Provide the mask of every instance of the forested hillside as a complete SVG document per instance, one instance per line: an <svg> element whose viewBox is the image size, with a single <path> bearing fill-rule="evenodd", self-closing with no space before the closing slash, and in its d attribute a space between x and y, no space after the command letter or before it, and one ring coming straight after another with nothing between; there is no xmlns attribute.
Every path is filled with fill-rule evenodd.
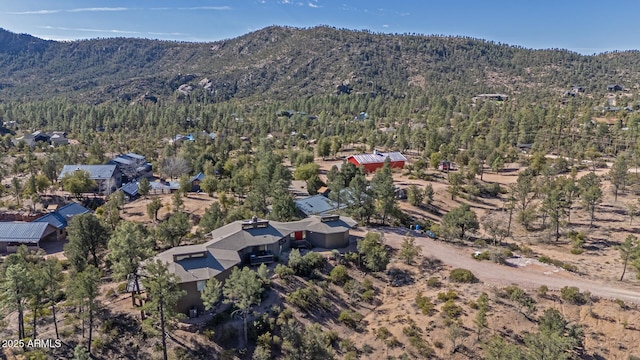
<svg viewBox="0 0 640 360"><path fill-rule="evenodd" d="M191 43L119 38L64 42L46 41L29 36L0 31L0 96L3 100L28 98L39 99L60 96L93 103L121 100L134 100L146 93L150 99L172 99L189 94L190 99L219 102L233 98L284 99L341 93L362 93L398 97L404 97L419 93L473 96L479 93L498 92L535 98L559 94L572 85L583 85L587 91L603 95L609 82L631 87L640 81L640 76L637 72L640 54L634 52L601 54L596 56L584 56L564 50L533 50L469 38L410 35L387 35L322 27L306 29L270 27L233 39L211 43Z"/></svg>

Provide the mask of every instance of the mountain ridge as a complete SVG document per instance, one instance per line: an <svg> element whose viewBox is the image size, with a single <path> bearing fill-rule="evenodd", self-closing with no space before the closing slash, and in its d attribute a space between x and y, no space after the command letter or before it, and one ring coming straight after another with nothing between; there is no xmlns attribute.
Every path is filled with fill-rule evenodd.
<svg viewBox="0 0 640 360"><path fill-rule="evenodd" d="M0 96L2 100L43 99L54 96L94 103L123 100L132 101L146 94L168 101L181 100L217 102L235 99L263 100L356 92L366 94L401 97L418 92L433 92L469 95L486 92L504 92L536 97L557 93L572 85L581 85L592 91L605 93L605 83L623 83L630 86L640 82L640 75L636 70L640 62L640 53L636 51L613 52L594 55L583 55L567 50L553 49L537 50L467 37L449 37L418 35L376 34L371 32L337 29L325 26L303 29L289 27L271 26L236 38L204 43L197 43L129 38L113 38L58 42L0 30Z"/></svg>

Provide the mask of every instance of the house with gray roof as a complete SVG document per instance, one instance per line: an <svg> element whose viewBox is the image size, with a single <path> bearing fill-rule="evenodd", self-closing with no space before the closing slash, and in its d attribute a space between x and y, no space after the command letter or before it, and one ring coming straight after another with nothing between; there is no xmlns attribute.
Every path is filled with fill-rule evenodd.
<svg viewBox="0 0 640 360"><path fill-rule="evenodd" d="M56 241L57 229L47 222L0 222L0 253L15 253L20 245L26 245L29 249L34 250L39 249L41 241Z"/></svg>
<svg viewBox="0 0 640 360"><path fill-rule="evenodd" d="M209 278L213 277L223 282L230 274L234 267L244 264L255 265L261 263L273 262L275 257L301 244L310 244L317 248L331 249L347 247L349 243L349 231L357 224L352 218L336 215L330 216L313 216L302 220L290 222L279 222L254 218L247 221L236 221L214 230L209 234L210 240L203 244L174 247L155 256L153 260L159 260L167 264L170 272L178 275L180 288L187 293L179 302L176 310L185 313L191 313L195 308L197 312L203 312L203 305L200 294Z"/></svg>
<svg viewBox="0 0 640 360"><path fill-rule="evenodd" d="M309 196L304 198L298 199L294 201L297 208L300 213L307 217L313 215L322 215L331 213L339 209L343 209L347 207L346 201L342 201L340 205L336 202L320 194Z"/></svg>
<svg viewBox="0 0 640 360"><path fill-rule="evenodd" d="M110 164L105 165L65 165L58 177L59 181L66 175L71 175L77 171L84 171L88 173L90 179L95 181L97 186L96 192L105 195L109 195L121 186L122 182L122 175L116 165Z"/></svg>
<svg viewBox="0 0 640 360"><path fill-rule="evenodd" d="M71 203L52 212L34 220L34 222L45 222L56 228L56 240L63 240L66 238L67 234L66 228L70 220L77 215L85 214L91 211L77 203Z"/></svg>
<svg viewBox="0 0 640 360"><path fill-rule="evenodd" d="M129 182L142 177L150 177L152 174L152 164L147 162L145 156L134 153L128 153L119 155L109 161L107 164L116 165L125 178L125 182Z"/></svg>

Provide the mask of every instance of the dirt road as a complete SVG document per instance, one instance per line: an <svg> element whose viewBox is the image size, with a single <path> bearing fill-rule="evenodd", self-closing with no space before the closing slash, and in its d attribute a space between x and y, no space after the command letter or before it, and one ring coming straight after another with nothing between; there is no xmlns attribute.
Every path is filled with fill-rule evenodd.
<svg viewBox="0 0 640 360"><path fill-rule="evenodd" d="M537 290L541 285L545 285L551 290L558 290L565 286L576 286L582 291L589 291L592 295L602 298L619 299L640 304L640 286L628 282L621 282L613 281L608 283L592 281L582 278L578 275L550 266L546 267L536 266L514 267L501 265L488 261L477 261L471 257L474 249L461 247L428 238L421 234L412 232L416 239L416 243L421 246L423 255L438 258L445 264L457 268L464 268L470 270L484 283L497 286L504 286L515 284L530 290ZM395 248L399 248L408 229L400 228L380 228L375 230L384 232L387 244Z"/></svg>

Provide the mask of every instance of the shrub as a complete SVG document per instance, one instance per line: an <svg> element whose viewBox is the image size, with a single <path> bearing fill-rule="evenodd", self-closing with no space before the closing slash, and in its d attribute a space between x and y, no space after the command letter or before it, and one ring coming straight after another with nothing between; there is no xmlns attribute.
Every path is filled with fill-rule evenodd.
<svg viewBox="0 0 640 360"><path fill-rule="evenodd" d="M543 298L546 297L549 289L548 288L546 285L541 285L538 289L538 295Z"/></svg>
<svg viewBox="0 0 640 360"><path fill-rule="evenodd" d="M573 248L570 250L571 254L578 255L583 253L584 251L584 249L580 248Z"/></svg>
<svg viewBox="0 0 640 360"><path fill-rule="evenodd" d="M332 269L330 273L329 278L332 282L339 284L342 284L346 282L349 278L348 270L347 270L346 266L342 265L338 265Z"/></svg>
<svg viewBox="0 0 640 360"><path fill-rule="evenodd" d="M359 313L347 310L343 310L339 315L338 320L339 321L343 323L347 326L353 329L356 329L358 324L363 318L363 316Z"/></svg>
<svg viewBox="0 0 640 360"><path fill-rule="evenodd" d="M345 353L358 350L357 349L354 342L354 341L348 338L347 338L340 340L339 345L341 352Z"/></svg>
<svg viewBox="0 0 640 360"><path fill-rule="evenodd" d="M434 305L429 297L422 296L422 292L418 292L416 296L416 302L418 309L420 309L423 314L428 315L434 310Z"/></svg>
<svg viewBox="0 0 640 360"><path fill-rule="evenodd" d="M289 282L291 278L295 275L295 271L291 268L285 265L279 264L277 264L275 270L274 268L274 273L280 277L280 278L285 284Z"/></svg>
<svg viewBox="0 0 640 360"><path fill-rule="evenodd" d="M365 290L361 295L361 300L363 301L370 302L368 303L372 302L375 296L374 291L372 290Z"/></svg>
<svg viewBox="0 0 640 360"><path fill-rule="evenodd" d="M456 269L451 270L450 275L450 279L452 282L463 283L476 283L479 281L471 271L464 269L458 268Z"/></svg>
<svg viewBox="0 0 640 360"><path fill-rule="evenodd" d="M302 310L309 310L313 307L316 306L322 309L325 309L329 307L327 300L324 296L324 292L316 286L307 286L309 287L301 288L297 289L286 296L286 301L299 308Z"/></svg>
<svg viewBox="0 0 640 360"><path fill-rule="evenodd" d="M458 298L458 294L454 291L453 290L449 290L446 292L442 292L438 293L438 297L437 295L439 301L445 302L449 300L454 300Z"/></svg>
<svg viewBox="0 0 640 360"><path fill-rule="evenodd" d="M477 253L473 253L472 256L474 259L479 260L489 260L491 257L491 253L488 251L482 251L484 252Z"/></svg>
<svg viewBox="0 0 640 360"><path fill-rule="evenodd" d="M108 298L116 297L117 295L115 289L112 288L108 289L104 296Z"/></svg>
<svg viewBox="0 0 640 360"><path fill-rule="evenodd" d="M394 348L401 347L402 345L402 343L394 336L392 336L384 342L388 348Z"/></svg>
<svg viewBox="0 0 640 360"><path fill-rule="evenodd" d="M436 288L441 286L441 284L439 278L435 277L430 277L427 281L427 286L430 287Z"/></svg>
<svg viewBox="0 0 640 360"><path fill-rule="evenodd" d="M449 320L454 320L458 318L462 313L462 308L459 306L455 304L454 300L449 300L445 302L445 303L442 307L442 315Z"/></svg>
<svg viewBox="0 0 640 360"><path fill-rule="evenodd" d="M378 328L375 333L376 333L376 338L382 340L389 338L392 334L391 333L385 326Z"/></svg>
<svg viewBox="0 0 640 360"><path fill-rule="evenodd" d="M126 282L122 282L124 283L119 283L117 287L117 292L121 294L126 292L127 285Z"/></svg>
<svg viewBox="0 0 640 360"><path fill-rule="evenodd" d="M585 296L580 292L579 288L566 286L561 289L561 298L564 300L569 302L573 304L580 305L584 304L587 300Z"/></svg>

